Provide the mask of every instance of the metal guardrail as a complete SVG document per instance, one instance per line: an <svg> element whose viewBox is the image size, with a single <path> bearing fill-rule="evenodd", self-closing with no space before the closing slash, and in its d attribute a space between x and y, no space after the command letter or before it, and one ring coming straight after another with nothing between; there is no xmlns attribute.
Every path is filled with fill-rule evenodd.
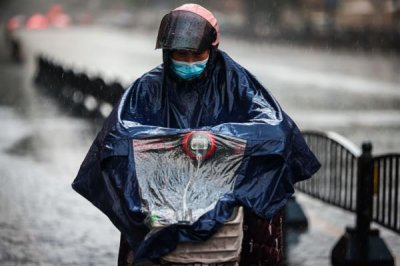
<svg viewBox="0 0 400 266"><path fill-rule="evenodd" d="M322 166L319 172L311 179L305 182L300 182L297 186L299 190L334 205L356 213L355 228L347 227L345 232L334 246L331 253L331 262L333 266L356 265L371 265L394 266L394 259L383 239L379 235L379 230L371 228L371 222L375 221L385 227L399 233L399 211L398 207L399 201L399 155L390 154L376 157L372 157L372 144L368 142L363 142L361 151L353 144L338 134L330 132L306 131L302 133L311 149L320 161Z"/></svg>
<svg viewBox="0 0 400 266"><path fill-rule="evenodd" d="M55 62L42 56L37 56L37 71L35 81L43 90L47 94L57 99L60 103L79 115L102 118L106 117L111 110L113 105L117 103L124 91L123 86L117 82L108 83L98 76L90 77L82 72L75 72L74 70L66 68Z"/></svg>
<svg viewBox="0 0 400 266"><path fill-rule="evenodd" d="M364 220L373 221L400 234L400 213L399 209L400 203L400 154L389 154L372 157L365 163L363 158L364 154L361 150L348 140L336 133L332 132L310 131L303 131L303 135L309 146L321 163L321 170L317 172L313 178L297 184L296 189L328 203L356 213L361 215L358 220ZM367 188L371 185L371 189Z"/></svg>
<svg viewBox="0 0 400 266"><path fill-rule="evenodd" d="M302 133L307 143L321 163L321 169L310 179L306 181L298 183L297 189L305 193L315 197L333 205L352 211L356 211L356 197L357 175L357 159L361 153L360 149L343 137L333 132L306 131Z"/></svg>
<svg viewBox="0 0 400 266"><path fill-rule="evenodd" d="M374 221L400 234L400 213L399 209L400 205L400 154L387 154L379 156L373 158L374 168L373 180L374 182L373 210L372 217Z"/></svg>

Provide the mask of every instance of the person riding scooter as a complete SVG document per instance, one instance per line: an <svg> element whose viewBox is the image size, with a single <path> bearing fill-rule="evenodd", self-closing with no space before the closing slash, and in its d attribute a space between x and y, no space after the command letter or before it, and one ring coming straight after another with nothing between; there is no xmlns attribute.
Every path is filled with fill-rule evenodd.
<svg viewBox="0 0 400 266"><path fill-rule="evenodd" d="M156 43L156 49L162 49L163 63L136 80L125 92L120 101L105 122L88 153L72 186L77 191L105 213L121 232L119 265L135 265L149 261L155 265L282 265L282 209L294 191L293 187L296 182L309 178L319 169L320 164L308 147L296 125L282 109L270 92L247 70L218 48L220 41L220 32L217 20L210 11L197 4L185 4L173 10L164 16L161 22ZM146 176L146 167L143 171L138 164L146 163L143 144L157 143L150 151L164 150L166 154L175 146L162 145L160 139L183 139L192 132L201 132L232 141L240 146L232 149L232 153L240 151L242 156L232 169L233 180L232 187L210 209L188 224L172 223L153 231L147 224L153 217L144 211L147 207L143 200L140 175ZM167 257L186 243L205 243L217 235L237 212L239 206L244 211L242 244L239 248L239 260L214 263L201 261L170 262ZM193 147L205 146L204 140L197 140Z"/></svg>

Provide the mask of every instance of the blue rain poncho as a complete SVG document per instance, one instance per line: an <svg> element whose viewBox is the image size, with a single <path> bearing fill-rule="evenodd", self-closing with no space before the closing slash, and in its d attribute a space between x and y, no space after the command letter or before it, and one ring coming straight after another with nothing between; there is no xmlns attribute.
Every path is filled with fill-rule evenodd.
<svg viewBox="0 0 400 266"><path fill-rule="evenodd" d="M220 50L215 50L210 57L209 67L201 78L188 82L177 79L168 69L168 61L164 53L164 64L146 73L128 88L106 121L91 147L72 185L74 189L107 215L112 222L126 238L134 252L136 262L157 259L174 250L179 242L207 240L231 215L235 206L241 205L258 215L267 219L272 218L294 192L294 183L309 178L319 169L320 164L308 147L295 123L281 108L269 91L265 88L245 69ZM240 164L234 172L234 183L231 191L220 197L213 208L198 218L194 223L184 226L174 223L153 234L148 235L149 230L145 223L146 218L136 171L133 140L139 140L184 134L192 130L202 130L217 135L240 139L245 143L244 154Z"/></svg>

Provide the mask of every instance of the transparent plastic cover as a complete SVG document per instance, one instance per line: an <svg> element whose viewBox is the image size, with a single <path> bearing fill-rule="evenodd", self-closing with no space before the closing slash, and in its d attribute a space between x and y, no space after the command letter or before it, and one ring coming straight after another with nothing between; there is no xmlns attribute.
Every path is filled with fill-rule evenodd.
<svg viewBox="0 0 400 266"><path fill-rule="evenodd" d="M176 223L192 224L201 216L213 208L221 197L233 190L236 178L235 173L242 161L246 142L240 139L219 135L215 135L202 131L194 131L189 133L148 139L134 139L132 142L134 150L134 158L137 178L139 185L142 203L142 211L147 214L149 220L152 224L165 225Z"/></svg>

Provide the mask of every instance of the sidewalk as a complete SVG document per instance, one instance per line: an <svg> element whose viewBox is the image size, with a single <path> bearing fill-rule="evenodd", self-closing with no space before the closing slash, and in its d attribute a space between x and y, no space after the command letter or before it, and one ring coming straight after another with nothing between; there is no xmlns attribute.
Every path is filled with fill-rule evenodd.
<svg viewBox="0 0 400 266"><path fill-rule="evenodd" d="M331 266L330 261L331 251L333 247L339 239L344 233L346 226L354 227L355 221L355 214L341 209L325 203L300 192L296 192L296 197L297 201L302 207L308 219L309 225L308 231L299 236L299 242L295 244L290 244L287 251L290 266ZM372 223L372 228L376 228L380 229L380 235L386 243L395 259L395 265L400 266L400 236L389 230Z"/></svg>

